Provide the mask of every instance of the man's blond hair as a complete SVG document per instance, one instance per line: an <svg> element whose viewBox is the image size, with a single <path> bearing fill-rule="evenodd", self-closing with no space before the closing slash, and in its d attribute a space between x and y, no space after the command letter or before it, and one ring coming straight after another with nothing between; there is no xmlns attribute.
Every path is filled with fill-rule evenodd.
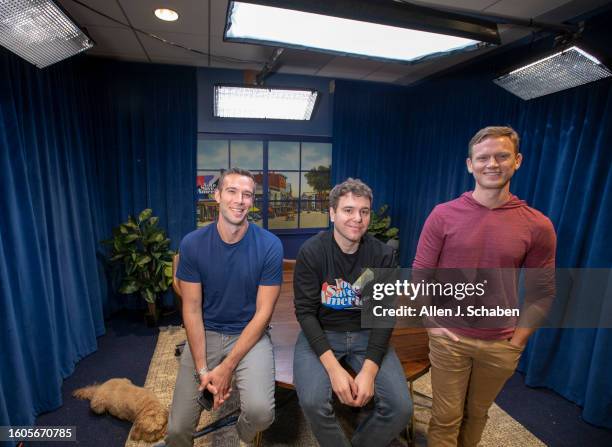
<svg viewBox="0 0 612 447"><path fill-rule="evenodd" d="M471 158L473 153L473 146L481 142L487 138L508 137L514 146L515 155L518 155L519 151L519 144L520 140L517 132L512 128L508 126L488 126L478 131L471 139L468 146L468 157Z"/></svg>

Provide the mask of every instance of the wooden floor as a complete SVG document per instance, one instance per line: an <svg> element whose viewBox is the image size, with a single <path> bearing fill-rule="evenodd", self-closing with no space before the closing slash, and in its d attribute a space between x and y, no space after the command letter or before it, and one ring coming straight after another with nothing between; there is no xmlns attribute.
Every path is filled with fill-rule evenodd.
<svg viewBox="0 0 612 447"><path fill-rule="evenodd" d="M292 369L294 348L300 328L295 316L293 300L293 268L294 262L284 261L283 283L281 293L274 312L271 323L272 328L271 333L274 347L276 374L277 385L288 388L293 388L293 373ZM399 328L394 330L391 341L403 366L406 378L410 381L414 380L427 372L429 368L428 347L428 338L425 328Z"/></svg>

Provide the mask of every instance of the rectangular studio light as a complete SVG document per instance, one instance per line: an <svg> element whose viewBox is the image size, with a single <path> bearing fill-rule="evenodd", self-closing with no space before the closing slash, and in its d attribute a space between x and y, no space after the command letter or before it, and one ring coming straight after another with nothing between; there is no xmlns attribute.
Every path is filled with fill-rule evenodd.
<svg viewBox="0 0 612 447"><path fill-rule="evenodd" d="M430 13L428 8L405 4L373 3L358 0L344 1L309 1L247 0L243 1L229 1L224 39L229 41L244 42L319 51L342 55L349 55L384 60L412 62L439 55L476 49L485 42L500 43L496 26L473 19L474 23L462 22L454 16L448 17L439 12Z"/></svg>
<svg viewBox="0 0 612 447"><path fill-rule="evenodd" d="M230 86L216 85L214 89L214 116L224 118L280 119L285 120L310 120L318 98L317 90L303 89L275 88L248 86Z"/></svg>
<svg viewBox="0 0 612 447"><path fill-rule="evenodd" d="M513 94L524 100L528 100L582 85L611 76L612 72L595 57L577 46L572 46L518 68L494 80L493 82Z"/></svg>
<svg viewBox="0 0 612 447"><path fill-rule="evenodd" d="M43 68L93 47L93 43L52 0L0 0L0 44L11 51L39 68Z"/></svg>

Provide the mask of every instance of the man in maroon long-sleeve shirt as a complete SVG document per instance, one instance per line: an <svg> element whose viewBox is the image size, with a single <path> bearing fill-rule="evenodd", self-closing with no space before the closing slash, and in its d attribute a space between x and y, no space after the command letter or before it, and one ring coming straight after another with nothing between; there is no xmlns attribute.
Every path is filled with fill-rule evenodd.
<svg viewBox="0 0 612 447"><path fill-rule="evenodd" d="M452 268L473 268L480 269L505 268L554 269L555 261L556 238L553 226L547 217L510 193L510 180L522 163L518 134L510 127L485 127L470 140L468 157L466 161L468 171L475 177L475 188L456 199L436 206L427 219L421 233L413 266L414 269ZM433 392L432 416L427 439L430 446L477 446L486 423L488 410L506 381L514 372L522 351L534 327L517 327L517 321L511 319L507 327L474 328L470 327L433 327L428 329L430 340L431 377Z"/></svg>

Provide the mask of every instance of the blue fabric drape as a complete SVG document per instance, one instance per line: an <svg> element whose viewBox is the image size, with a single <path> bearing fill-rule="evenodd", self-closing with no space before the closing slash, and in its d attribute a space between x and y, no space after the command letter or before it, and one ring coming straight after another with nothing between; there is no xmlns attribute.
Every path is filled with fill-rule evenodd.
<svg viewBox="0 0 612 447"><path fill-rule="evenodd" d="M520 133L524 163L512 181L512 191L551 218L558 234L557 265L561 267L610 267L612 263L612 240L609 230L612 226L611 198L612 176L612 83L609 79L527 102L513 96L491 83L498 65L518 60L523 50L519 49L484 61L466 70L409 88L393 87L337 80L334 99L333 178L336 183L349 176L360 177L373 187L376 204L389 203L394 224L400 228L400 254L402 266L411 266L423 222L436 204L450 200L473 188L473 180L465 168L468 141L477 130L488 125L511 125ZM612 427L612 384L608 378L612 365L612 331L605 329L540 330L531 339L520 366L525 371L527 384L548 387L584 407L583 418L597 425ZM599 41L609 42L610 35L599 36ZM606 306L612 309L612 290Z"/></svg>
<svg viewBox="0 0 612 447"><path fill-rule="evenodd" d="M143 209L149 207L159 219L159 226L165 229L171 241L171 248L176 250L183 236L195 228L195 209L197 109L196 73L194 68L145 64L131 64L99 59L88 60L87 69L92 83L98 86L92 94L92 118L98 129L94 146L96 165L103 202L110 205L106 208L103 238L111 237L111 228L127 219L128 214L137 215ZM126 297L111 298L108 303L111 311L124 305ZM137 295L128 300L131 307L142 304L142 299ZM164 304L172 304L172 297L169 292L164 298Z"/></svg>
<svg viewBox="0 0 612 447"><path fill-rule="evenodd" d="M86 185L93 171L83 148L89 138L89 127L76 98L86 94L86 86L74 73L56 68L37 73L11 55L0 53L0 69L2 73L0 131L0 191L1 210L0 281L2 292L0 319L2 352L0 371L2 383L1 425L32 424L35 413L61 405L60 390L62 379L71 372L76 361L96 349L96 336L104 332L102 313L103 293L95 260L97 224L91 215L98 199L96 191Z"/></svg>
<svg viewBox="0 0 612 447"><path fill-rule="evenodd" d="M107 200L117 202L107 214L111 226L126 219L128 214L136 214L146 207L151 207L155 215L160 217L159 225L167 230L175 250L181 238L195 227L195 177L197 98L194 68L145 64L132 64L93 59L87 64L93 82L103 87L97 89L93 100L97 105L94 118L103 131L98 134L99 140L96 145L98 168L103 177L103 193Z"/></svg>
<svg viewBox="0 0 612 447"><path fill-rule="evenodd" d="M104 333L104 314L121 305L110 297L102 267L97 257L101 249L99 241L110 236L112 227L148 205L160 216L160 225L167 228L175 249L183 235L195 227L194 206L196 124L196 95L195 72L193 68L164 67L75 58L40 71L6 51L0 50L0 173L0 385L0 425L33 425L36 414L61 406L61 381L72 372L77 361L97 349L96 337Z"/></svg>

